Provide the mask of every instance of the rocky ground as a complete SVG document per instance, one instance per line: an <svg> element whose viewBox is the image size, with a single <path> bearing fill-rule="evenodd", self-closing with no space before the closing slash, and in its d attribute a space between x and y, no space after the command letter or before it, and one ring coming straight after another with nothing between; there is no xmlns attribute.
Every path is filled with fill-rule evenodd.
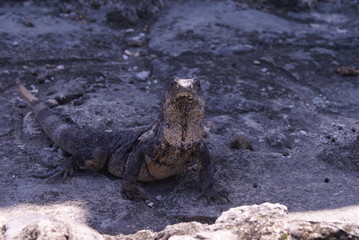
<svg viewBox="0 0 359 240"><path fill-rule="evenodd" d="M288 212L286 207L280 204L264 203L260 205L243 206L231 209L222 213L217 219L214 224L203 224L194 221L170 225L160 232L154 232L147 230L143 230L139 231L134 234L113 236L101 234L82 224L75 224L48 216L43 216L36 214L26 214L11 220L6 225L5 239L12 239L16 240L29 239L46 240L50 239L91 240L204 240L241 240L252 239L271 240L275 239L284 240L293 240L297 239L314 240L322 239L329 240L341 239L352 240L359 240L359 224L324 222L316 222L297 219L292 221L288 216Z"/></svg>
<svg viewBox="0 0 359 240"><path fill-rule="evenodd" d="M132 233L142 229L159 231L169 224L190 221L213 223L222 212L233 207L269 202L285 204L295 217L332 221L359 222L359 159L358 155L359 109L359 78L357 74L359 66L359 1L296 1L293 5L283 1L230 1L83 1L35 1L0 1L0 160L0 225L24 213L33 212L87 225L101 233L112 235ZM105 173L91 172L77 172L74 177L48 184L43 180L31 177L33 173L46 171L43 160L56 161L60 154L41 130L19 95L15 86L15 79L20 78L38 96L54 105L54 109L68 120L104 131L111 131L150 124L156 119L164 92L174 77L198 77L205 91L207 120L211 128L211 136L208 141L215 168L218 187L228 190L231 204L206 204L206 200L196 200L200 192L197 169L188 169L185 173L159 182L140 185L156 202L138 203L122 199L119 190L120 180ZM246 136L252 144L253 151L243 150L232 141L239 136Z"/></svg>

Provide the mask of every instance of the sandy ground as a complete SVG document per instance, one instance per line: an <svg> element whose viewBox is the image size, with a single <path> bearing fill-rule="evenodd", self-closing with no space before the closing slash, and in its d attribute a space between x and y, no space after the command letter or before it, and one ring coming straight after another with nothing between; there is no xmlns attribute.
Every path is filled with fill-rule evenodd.
<svg viewBox="0 0 359 240"><path fill-rule="evenodd" d="M136 23L127 23L108 14L114 6L86 6L72 2L62 5L56 1L26 1L13 4L6 0L0 6L0 159L0 225L12 218L28 212L35 212L85 224L102 233L111 234L130 233L143 229L160 230L169 224L185 221L213 222L221 212L232 207L266 202L281 203L287 206L293 217L317 220L359 222L359 159L358 155L359 107L359 76L339 76L335 70L340 66L359 67L359 13L356 1L336 2L320 1L310 10L302 10L233 1L166 1L164 7L151 17L139 19ZM197 200L200 185L196 169L189 169L182 174L159 182L140 184L148 196L156 199L155 204L123 200L119 192L121 179L100 172L76 172L73 177L48 184L42 179L32 178L31 173L47 171L42 161L57 161L60 153L41 130L17 92L15 81L19 76L37 96L46 99L56 99L59 104L54 110L80 125L88 125L101 131L113 131L150 124L156 119L164 92L174 77L199 77L204 89L207 102L206 119L211 125L211 136L208 141L215 168L216 187L228 190L231 204L212 203L208 206L204 200ZM247 136L255 151L230 149L231 140L240 135ZM145 38L135 43L130 41L134 37Z"/></svg>

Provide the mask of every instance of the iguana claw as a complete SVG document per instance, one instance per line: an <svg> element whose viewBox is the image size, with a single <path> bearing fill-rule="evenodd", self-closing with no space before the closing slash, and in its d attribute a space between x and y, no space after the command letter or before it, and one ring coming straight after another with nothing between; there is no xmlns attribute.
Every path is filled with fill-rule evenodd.
<svg viewBox="0 0 359 240"><path fill-rule="evenodd" d="M134 184L131 183L124 180L123 180L122 184L121 193L122 197L125 199L137 201L145 201L146 199L146 198L139 187Z"/></svg>
<svg viewBox="0 0 359 240"><path fill-rule="evenodd" d="M49 178L45 181L48 183L51 182L58 177L62 175L62 176L64 179L68 177L68 176L72 176L74 172L74 168L69 160L67 163L60 164L54 167L56 168L46 173L40 173L32 174L33 177L40 178Z"/></svg>

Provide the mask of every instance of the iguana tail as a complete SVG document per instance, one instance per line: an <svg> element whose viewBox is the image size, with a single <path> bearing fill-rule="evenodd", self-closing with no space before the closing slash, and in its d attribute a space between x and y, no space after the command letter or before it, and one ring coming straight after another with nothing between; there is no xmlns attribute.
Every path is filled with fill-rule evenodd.
<svg viewBox="0 0 359 240"><path fill-rule="evenodd" d="M16 79L16 83L21 94L31 105L35 104L39 102L39 99L34 96L29 90L24 87L24 84L23 86L21 82L19 79L17 81Z"/></svg>
<svg viewBox="0 0 359 240"><path fill-rule="evenodd" d="M82 145L81 140L83 139L77 140L75 136L83 136L84 134L79 132L81 131L77 128L64 122L62 118L58 116L42 101L36 97L22 84L20 80L17 80L16 83L22 96L28 101L30 107L36 118L50 139L67 152L70 153L74 153L78 149L78 145Z"/></svg>

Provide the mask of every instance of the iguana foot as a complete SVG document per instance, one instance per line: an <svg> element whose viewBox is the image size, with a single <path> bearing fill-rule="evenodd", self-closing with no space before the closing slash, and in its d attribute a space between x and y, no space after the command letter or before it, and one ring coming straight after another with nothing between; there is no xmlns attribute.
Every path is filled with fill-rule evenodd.
<svg viewBox="0 0 359 240"><path fill-rule="evenodd" d="M121 190L121 194L124 199L126 199L136 201L145 201L146 199L146 198L139 187L137 185L124 180L123 179L121 186L122 186Z"/></svg>
<svg viewBox="0 0 359 240"><path fill-rule="evenodd" d="M46 173L44 173L32 174L33 177L40 178L47 178L46 182L48 183L61 176L65 179L66 178L69 176L73 175L74 171L74 167L73 166L72 161L68 161L54 166L52 167L56 168Z"/></svg>
<svg viewBox="0 0 359 240"><path fill-rule="evenodd" d="M204 198L207 200L207 204L208 204L212 201L214 201L222 203L231 203L231 202L228 197L228 192L226 191L217 191L213 189L208 189L210 190L203 190L198 199Z"/></svg>

